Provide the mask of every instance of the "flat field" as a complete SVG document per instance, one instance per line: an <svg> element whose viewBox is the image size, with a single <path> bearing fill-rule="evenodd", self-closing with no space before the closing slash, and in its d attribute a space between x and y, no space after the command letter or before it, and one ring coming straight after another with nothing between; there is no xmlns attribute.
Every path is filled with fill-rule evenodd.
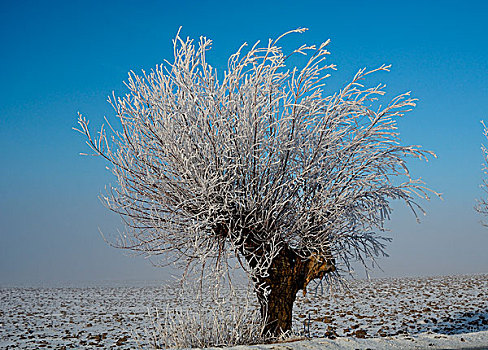
<svg viewBox="0 0 488 350"><path fill-rule="evenodd" d="M310 290L305 297L299 291L294 311L294 332L299 335L314 338L341 339L345 337L352 339L375 338L390 339L390 336L416 336L433 333L437 337L455 336L459 343L464 333L488 331L488 274L418 278L394 278L351 281L348 289L335 290L332 294L325 287L323 293L320 287ZM104 348L133 349L139 346L146 348L149 336L153 330L156 310L170 310L174 308L184 308L192 304L190 295L182 305L182 292L173 287L152 285L143 287L133 286L107 286L67 288L0 288L0 349L83 349ZM466 341L466 349L471 345Z"/></svg>

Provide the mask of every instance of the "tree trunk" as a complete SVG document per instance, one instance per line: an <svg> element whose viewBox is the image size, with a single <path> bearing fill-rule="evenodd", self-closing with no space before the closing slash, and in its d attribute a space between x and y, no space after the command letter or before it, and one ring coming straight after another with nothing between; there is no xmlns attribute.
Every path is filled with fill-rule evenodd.
<svg viewBox="0 0 488 350"><path fill-rule="evenodd" d="M262 291L257 291L261 309L261 316L265 323L263 334L276 337L285 332L291 330L292 324L292 311L294 302L299 288L293 272L293 261L287 257L280 254L273 262L269 272L269 277L259 281L261 285L266 286L269 292L269 295L264 295Z"/></svg>
<svg viewBox="0 0 488 350"><path fill-rule="evenodd" d="M267 287L269 294L265 295L263 290L259 289L256 290L261 309L261 315L265 323L263 334L278 338L282 333L292 330L292 315L293 305L296 298L296 293L302 289L305 296L306 292L306 287L311 280L324 277L325 273L331 272L335 270L334 260L331 258L317 258L317 256L313 255L306 259L301 258L289 248L283 248L280 254L274 259L268 272L269 276L265 278L255 278L259 285Z"/></svg>

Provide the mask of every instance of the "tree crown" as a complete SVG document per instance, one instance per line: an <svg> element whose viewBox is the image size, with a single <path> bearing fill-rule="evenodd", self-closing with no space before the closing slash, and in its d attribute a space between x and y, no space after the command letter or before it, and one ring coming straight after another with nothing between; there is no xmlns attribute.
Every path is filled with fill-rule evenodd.
<svg viewBox="0 0 488 350"><path fill-rule="evenodd" d="M202 36L196 45L192 39L182 39L178 33L174 41L174 60L139 75L131 71L126 85L130 92L122 97L112 96L109 100L117 116L117 127L102 127L95 138L90 132L87 121L80 113L79 126L93 152L107 159L118 182L103 196L107 206L123 217L128 231L119 238L118 246L151 255L161 255L181 260L190 265L215 259L218 263L232 256L245 257L251 274L265 274L275 256L283 249L291 249L300 257L332 257L348 269L351 260L364 261L384 253L384 238L380 235L391 212L390 200L401 200L416 214L423 211L415 200L428 197L429 191L420 179L411 178L406 162L409 157L425 159L436 155L415 145L405 146L400 143L396 119L416 105L408 92L400 95L384 106L374 107L375 101L384 94L385 84L366 88L363 83L365 76L378 71L388 71L390 67L385 65L369 71L362 69L339 91L331 95L324 93L325 80L336 66L326 63L328 41L316 46L303 45L287 54L278 44L289 33L301 33L306 29L296 29L285 34L261 47L259 42L248 49L244 43L230 58L222 80L205 58L212 41ZM289 67L290 56L305 56L303 67Z"/></svg>

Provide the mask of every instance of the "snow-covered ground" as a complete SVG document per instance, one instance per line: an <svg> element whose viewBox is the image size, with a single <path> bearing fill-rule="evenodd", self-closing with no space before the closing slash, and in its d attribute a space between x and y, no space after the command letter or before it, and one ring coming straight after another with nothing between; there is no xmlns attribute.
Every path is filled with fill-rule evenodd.
<svg viewBox="0 0 488 350"><path fill-rule="evenodd" d="M304 298L299 292L294 311L294 328L297 333L314 339L312 340L267 345L266 348L318 349L327 347L339 349L368 348L376 349L399 348L464 348L488 346L488 275L470 275L421 278L359 280L351 282L348 290L335 291L332 296L327 292L315 294L312 289ZM0 288L0 349L34 349L45 348L68 349L108 348L127 349L137 348L137 336L142 343L147 333L144 328L151 328L152 318L148 316L148 310L165 309L178 306L174 302L181 297L181 292L174 288L154 286L134 287L104 287L82 288Z"/></svg>
<svg viewBox="0 0 488 350"><path fill-rule="evenodd" d="M488 275L472 275L470 276L453 276L418 278L360 280L350 283L350 292L344 292L314 296L312 292L304 298L299 292L295 316L295 325L304 324L307 331L309 318L311 337L338 336L377 337L401 334L415 334L430 331L441 334L455 334L488 330Z"/></svg>
<svg viewBox="0 0 488 350"><path fill-rule="evenodd" d="M361 349L388 350L411 349L439 349L488 350L488 331L481 331L479 332L453 335L441 335L433 333L422 333L415 335L401 335L376 338L365 338L341 337L333 339L317 338L309 339L302 341L263 345L241 346L226 349L228 350L344 350Z"/></svg>

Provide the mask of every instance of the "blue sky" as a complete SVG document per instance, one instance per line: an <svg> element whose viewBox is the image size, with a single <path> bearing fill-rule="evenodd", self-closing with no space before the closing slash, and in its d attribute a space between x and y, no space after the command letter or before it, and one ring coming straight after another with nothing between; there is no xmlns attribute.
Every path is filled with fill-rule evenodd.
<svg viewBox="0 0 488 350"><path fill-rule="evenodd" d="M148 70L172 56L172 39L181 25L183 36L211 38L215 43L208 59L222 72L228 57L245 41L265 40L297 27L309 27L308 33L288 39L288 43L319 43L330 38L330 61L339 67L329 82L331 93L352 77L358 68L392 64L392 72L378 74L371 82L384 81L391 96L410 90L419 100L418 107L399 122L403 143L419 144L438 153L438 159L428 163L411 162L414 176L421 176L430 186L444 195L444 199L423 203L428 214L419 226L405 208L398 207L389 226L394 240L389 249L390 257L381 261L384 272L377 271L378 276L419 275L488 272L488 229L480 225L480 217L472 209L480 192L482 155L480 149L483 139L480 121L488 118L488 26L488 1L346 1L243 1L0 1L0 165L0 284L165 278L169 272L153 267L146 259L130 257L125 253L107 246L100 237L98 228L107 233L121 227L119 219L108 212L97 199L104 186L112 180L101 159L79 156L86 148L82 137L72 131L79 110L98 126L103 117L113 115L106 100L108 95L125 93L123 82L129 70Z"/></svg>

